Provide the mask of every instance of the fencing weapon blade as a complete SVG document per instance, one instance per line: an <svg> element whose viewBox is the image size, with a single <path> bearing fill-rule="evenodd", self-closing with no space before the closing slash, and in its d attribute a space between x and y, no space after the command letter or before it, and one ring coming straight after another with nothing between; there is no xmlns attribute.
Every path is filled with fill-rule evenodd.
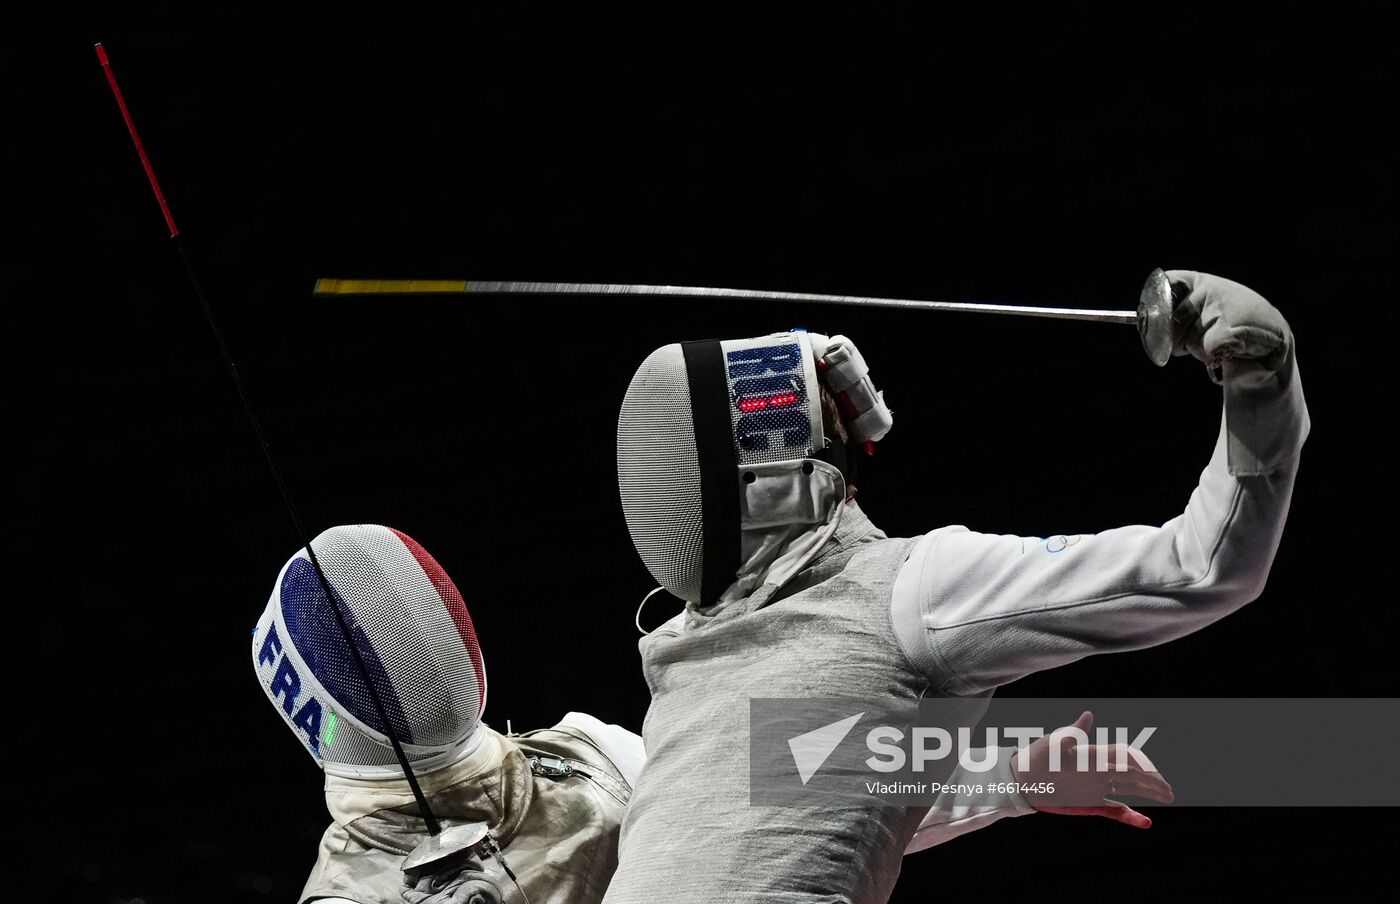
<svg viewBox="0 0 1400 904"><path fill-rule="evenodd" d="M535 295L656 296L687 298L753 300L895 308L948 312L994 314L1136 325L1144 348L1152 362L1161 367L1171 358L1173 291L1163 269L1154 270L1142 288L1136 310L1083 309L907 299L762 290L638 284L540 282L497 282L442 280L383 280L319 279L312 294L316 297L387 295Z"/></svg>

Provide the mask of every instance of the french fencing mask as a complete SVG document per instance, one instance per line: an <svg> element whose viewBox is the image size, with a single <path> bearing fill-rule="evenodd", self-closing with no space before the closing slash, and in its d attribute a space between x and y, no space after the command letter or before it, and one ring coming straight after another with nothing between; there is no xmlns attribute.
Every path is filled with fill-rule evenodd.
<svg viewBox="0 0 1400 904"><path fill-rule="evenodd" d="M785 332L751 339L689 342L662 346L645 359L631 381L619 415L617 442L619 488L626 522L639 555L657 581L674 596L704 606L773 578L777 562L780 584L816 552L819 545L798 539L820 525L834 531L845 489L839 469L825 460L829 444L823 432L819 379L840 376L839 401L852 410L847 429L861 416L859 442L878 440L889 428L891 415L866 375L865 363L848 339L801 332Z"/></svg>
<svg viewBox="0 0 1400 904"><path fill-rule="evenodd" d="M486 692L484 664L470 616L452 580L425 549L401 532L375 524L331 527L311 543L390 723L416 773L452 764L480 741ZM306 749L327 772L355 775L402 775L388 734L305 549L300 550L284 565L253 636L252 657L263 690Z"/></svg>

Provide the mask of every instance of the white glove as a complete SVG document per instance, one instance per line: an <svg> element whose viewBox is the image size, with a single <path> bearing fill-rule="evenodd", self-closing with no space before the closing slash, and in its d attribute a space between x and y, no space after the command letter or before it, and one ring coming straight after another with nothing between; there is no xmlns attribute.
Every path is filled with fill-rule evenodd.
<svg viewBox="0 0 1400 904"><path fill-rule="evenodd" d="M1280 312L1256 292L1236 282L1209 274L1182 270L1167 271L1175 300L1173 315L1173 355L1190 354L1205 363L1216 382L1223 382L1222 363L1226 360L1255 362L1270 373L1279 369L1292 345L1292 332Z"/></svg>
<svg viewBox="0 0 1400 904"><path fill-rule="evenodd" d="M1195 271L1167 270L1175 301L1173 320L1173 355L1191 355L1204 363L1212 379L1223 387L1229 473L1236 477L1268 474L1294 460L1308 431L1309 421L1297 372L1293 334L1280 312L1253 290L1231 280Z"/></svg>
<svg viewBox="0 0 1400 904"><path fill-rule="evenodd" d="M469 860L465 866L458 869L420 876L413 881L406 877L402 895L407 904L502 904L504 897L500 889L475 860Z"/></svg>

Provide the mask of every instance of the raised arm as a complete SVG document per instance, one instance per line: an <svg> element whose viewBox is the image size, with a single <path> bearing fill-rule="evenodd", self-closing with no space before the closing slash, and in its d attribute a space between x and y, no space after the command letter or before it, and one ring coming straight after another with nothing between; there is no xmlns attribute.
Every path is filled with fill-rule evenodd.
<svg viewBox="0 0 1400 904"><path fill-rule="evenodd" d="M1169 272L1176 294L1176 354L1196 356L1224 391L1223 423L1213 456L1183 514L1159 527L1136 525L1093 534L1042 538L981 534L957 526L934 531L919 542L897 581L892 615L902 647L936 682L942 694L978 694L1024 676L1093 654L1150 647L1198 630L1256 598L1262 590L1281 537L1308 420L1290 330L1279 312L1253 291L1232 281L1189 271Z"/></svg>

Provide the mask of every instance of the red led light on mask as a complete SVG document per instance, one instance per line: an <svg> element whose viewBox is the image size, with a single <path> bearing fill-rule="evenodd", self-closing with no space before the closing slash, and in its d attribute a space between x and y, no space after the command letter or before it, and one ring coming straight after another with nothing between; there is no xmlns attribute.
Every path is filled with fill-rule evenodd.
<svg viewBox="0 0 1400 904"><path fill-rule="evenodd" d="M770 408L778 408L789 407L797 403L798 395L792 391L771 396L743 399L738 402L739 409L746 414Z"/></svg>

